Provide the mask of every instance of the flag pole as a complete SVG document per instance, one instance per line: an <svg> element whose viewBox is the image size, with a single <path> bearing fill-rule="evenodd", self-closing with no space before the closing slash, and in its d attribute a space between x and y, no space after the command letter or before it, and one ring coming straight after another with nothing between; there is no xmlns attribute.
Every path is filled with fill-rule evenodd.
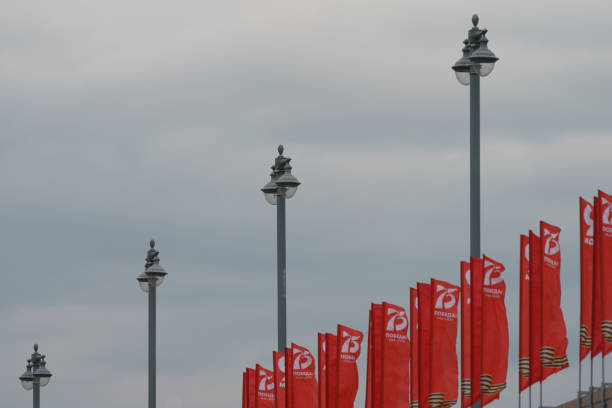
<svg viewBox="0 0 612 408"><path fill-rule="evenodd" d="M530 383L529 388L529 408L531 408L532 402L532 387Z"/></svg>
<svg viewBox="0 0 612 408"><path fill-rule="evenodd" d="M602 340L602 360L601 358L602 363L601 368L602 366L602 371L601 392L601 406L602 408L606 408L607 405L605 399L605 385L606 387L605 378L605 362L604 345ZM603 330L602 332L602 338L603 336Z"/></svg>
<svg viewBox="0 0 612 408"><path fill-rule="evenodd" d="M590 358L591 362L590 367L590 379L589 396L590 394L589 403L589 408L593 408L593 390L594 392L593 385L593 351L591 348L591 354Z"/></svg>

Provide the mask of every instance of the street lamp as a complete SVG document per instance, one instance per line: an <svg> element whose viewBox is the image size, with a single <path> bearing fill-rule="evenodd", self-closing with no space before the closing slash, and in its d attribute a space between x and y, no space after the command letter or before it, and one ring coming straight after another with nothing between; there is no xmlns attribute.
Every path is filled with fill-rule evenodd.
<svg viewBox="0 0 612 408"><path fill-rule="evenodd" d="M46 368L45 355L38 354L38 345L34 343L34 352L27 361L26 370L19 378L20 381L23 388L28 391L33 389L33 408L40 408L40 386L45 387L49 382L52 375L50 371Z"/></svg>
<svg viewBox="0 0 612 408"><path fill-rule="evenodd" d="M458 81L463 85L470 85L470 252L471 256L477 258L481 257L480 232L480 77L488 76L493 71L495 64L498 59L493 52L489 50L487 45L488 41L486 37L487 29L482 29L478 27L479 18L475 13L472 18L473 27L468 32L468 38L463 41L462 57L458 60L452 68L455 72ZM481 404L480 400L474 404L474 408L479 408Z"/></svg>
<svg viewBox="0 0 612 408"><path fill-rule="evenodd" d="M282 352L285 350L287 342L286 315L286 245L285 200L292 198L295 194L300 183L291 173L292 168L290 164L291 159L283 156L284 147L279 145L278 150L279 156L275 158L275 162L272 168L271 179L261 190L264 194L266 200L269 204L277 206L277 303L278 313L278 350Z"/></svg>
<svg viewBox="0 0 612 408"><path fill-rule="evenodd" d="M156 408L156 288L162 284L167 273L159 264L159 251L155 249L155 240L150 240L150 248L147 253L145 267L145 271L140 274L137 279L140 287L143 291L148 293L149 306L148 310L149 324L148 340L149 342L149 352L148 356L149 364L148 383L149 393L148 402L149 400L148 408Z"/></svg>

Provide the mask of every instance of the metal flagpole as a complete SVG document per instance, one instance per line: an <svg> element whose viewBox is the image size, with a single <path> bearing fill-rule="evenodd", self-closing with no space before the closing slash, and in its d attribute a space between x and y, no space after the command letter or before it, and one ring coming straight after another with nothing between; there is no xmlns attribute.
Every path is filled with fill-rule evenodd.
<svg viewBox="0 0 612 408"><path fill-rule="evenodd" d="M529 408L531 408L532 404L532 387L530 383L529 388Z"/></svg>
<svg viewBox="0 0 612 408"><path fill-rule="evenodd" d="M591 360L590 369L590 377L589 396L590 394L589 401L589 408L593 408L593 402L594 404L593 397L593 390L594 392L593 383L593 358L594 358L592 349L591 347L591 351L590 362Z"/></svg>
<svg viewBox="0 0 612 408"><path fill-rule="evenodd" d="M603 339L602 342L602 360L601 358L602 364L602 371L601 392L601 406L602 408L606 408L607 405L605 399L605 389L606 385L605 380L605 361L604 348ZM603 336L603 330L602 332L602 338Z"/></svg>

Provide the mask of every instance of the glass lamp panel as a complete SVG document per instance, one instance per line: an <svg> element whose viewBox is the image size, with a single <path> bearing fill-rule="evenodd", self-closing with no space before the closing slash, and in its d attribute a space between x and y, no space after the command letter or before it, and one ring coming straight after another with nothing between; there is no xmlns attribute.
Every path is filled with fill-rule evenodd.
<svg viewBox="0 0 612 408"><path fill-rule="evenodd" d="M159 276L155 279L154 283L155 281L155 286L159 286L163 283L165 276Z"/></svg>
<svg viewBox="0 0 612 408"><path fill-rule="evenodd" d="M148 293L149 291L149 285L148 281L144 280L139 280L138 282L141 289L143 291Z"/></svg>
<svg viewBox="0 0 612 408"><path fill-rule="evenodd" d="M31 380L21 380L21 384L24 389L29 391L30 390L33 388L33 381Z"/></svg>
<svg viewBox="0 0 612 408"><path fill-rule="evenodd" d="M487 63L480 63L479 65L478 74L483 77L485 77L489 75L493 70L495 65L495 62L491 62Z"/></svg>
<svg viewBox="0 0 612 408"><path fill-rule="evenodd" d="M51 377L50 376L46 376L44 377L40 377L40 385L41 387L45 387L50 381Z"/></svg>
<svg viewBox="0 0 612 408"><path fill-rule="evenodd" d="M287 187L285 193L285 198L288 199L292 198L295 194L297 191L297 187Z"/></svg>
<svg viewBox="0 0 612 408"><path fill-rule="evenodd" d="M265 198L268 203L272 205L277 205L277 197L275 193L264 193Z"/></svg>
<svg viewBox="0 0 612 408"><path fill-rule="evenodd" d="M465 71L455 71L456 79L457 77L458 82L465 86L469 85L470 83L470 76L469 72Z"/></svg>

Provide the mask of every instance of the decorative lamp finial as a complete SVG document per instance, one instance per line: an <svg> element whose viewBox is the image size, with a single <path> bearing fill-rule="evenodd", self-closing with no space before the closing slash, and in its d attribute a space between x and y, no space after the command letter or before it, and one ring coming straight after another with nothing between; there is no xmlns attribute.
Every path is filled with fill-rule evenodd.
<svg viewBox="0 0 612 408"><path fill-rule="evenodd" d="M278 148L278 152L281 156L283 154L284 150L284 146L281 144L279 144Z"/></svg>
<svg viewBox="0 0 612 408"><path fill-rule="evenodd" d="M37 352L39 348L38 344L34 344L33 348L35 352Z"/></svg>
<svg viewBox="0 0 612 408"><path fill-rule="evenodd" d="M472 22L474 27L476 27L477 26L479 22L479 18L477 14L474 14L472 18Z"/></svg>

